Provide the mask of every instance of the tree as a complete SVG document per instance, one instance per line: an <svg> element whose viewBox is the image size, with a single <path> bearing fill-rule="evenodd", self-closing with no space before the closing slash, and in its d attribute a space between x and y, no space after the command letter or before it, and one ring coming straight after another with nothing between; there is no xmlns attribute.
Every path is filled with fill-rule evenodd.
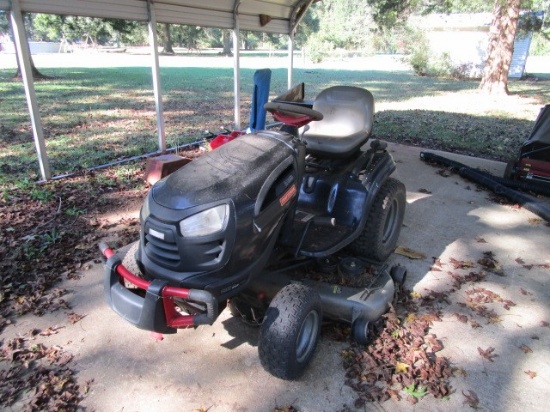
<svg viewBox="0 0 550 412"><path fill-rule="evenodd" d="M165 54L174 55L175 53L173 49L173 43L171 35L170 24L166 23L164 24L163 25L163 47L162 54Z"/></svg>
<svg viewBox="0 0 550 412"><path fill-rule="evenodd" d="M531 9L534 3L541 3L536 0L494 0L493 7L493 16L487 52L487 61L479 89L491 93L508 93L508 71L513 53L514 40L518 24L520 8ZM412 12L424 14L435 11L442 12L450 12L457 11L466 12L485 11L488 6L487 1L477 0L460 1L456 0L410 0L405 2L398 0L368 0L368 4L373 8L373 17L379 26L401 24L408 16Z"/></svg>
<svg viewBox="0 0 550 412"><path fill-rule="evenodd" d="M229 30L223 30L222 34L223 38L223 48L222 55L227 56L232 56L231 47L231 31Z"/></svg>
<svg viewBox="0 0 550 412"><path fill-rule="evenodd" d="M508 73L513 53L514 41L519 19L520 5L521 0L495 0L494 5L493 18L489 35L489 40L487 52L487 57L482 79L479 88L484 91L491 93L495 93L509 94L508 87Z"/></svg>
<svg viewBox="0 0 550 412"><path fill-rule="evenodd" d="M37 69L32 58L32 55L30 55L30 60L31 72L34 79L38 79L42 80L49 79L52 78L43 74ZM6 12L2 17L6 19L5 22L0 23L0 28L7 29L14 39L14 34L13 29L11 25L11 17L10 12ZM16 72L12 78L22 79L22 71L19 62L19 52L15 46L15 55L18 67ZM24 12L22 17L26 27L28 22L32 20ZM28 33L28 30L25 26L25 29Z"/></svg>

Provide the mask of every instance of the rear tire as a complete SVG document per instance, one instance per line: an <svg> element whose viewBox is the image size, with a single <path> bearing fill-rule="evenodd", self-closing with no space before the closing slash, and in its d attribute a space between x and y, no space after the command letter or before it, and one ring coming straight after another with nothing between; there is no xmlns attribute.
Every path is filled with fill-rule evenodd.
<svg viewBox="0 0 550 412"><path fill-rule="evenodd" d="M360 235L350 246L351 250L358 255L381 262L385 261L396 248L404 217L406 201L406 190L404 184L398 180L390 177L382 186L375 198L370 210L365 227Z"/></svg>
<svg viewBox="0 0 550 412"><path fill-rule="evenodd" d="M311 288L300 284L289 284L279 291L268 308L261 328L258 347L260 360L264 369L276 377L287 380L295 379L302 374L312 357L317 343L321 327L322 313L322 304L318 293Z"/></svg>

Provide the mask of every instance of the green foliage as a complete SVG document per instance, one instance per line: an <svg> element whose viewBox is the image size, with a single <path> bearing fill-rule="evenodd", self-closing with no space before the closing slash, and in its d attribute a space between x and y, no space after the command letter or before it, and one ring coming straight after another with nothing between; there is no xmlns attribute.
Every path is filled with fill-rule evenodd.
<svg viewBox="0 0 550 412"><path fill-rule="evenodd" d="M333 44L334 48L355 49L366 48L371 43L374 26L370 9L363 0L327 0L317 4L311 12L319 21L320 26L318 34L323 42L327 41Z"/></svg>
<svg viewBox="0 0 550 412"><path fill-rule="evenodd" d="M40 235L28 235L23 238L24 242L19 249L25 260L30 261L39 258L51 246L62 241L62 235L55 226L54 228Z"/></svg>
<svg viewBox="0 0 550 412"><path fill-rule="evenodd" d="M108 19L72 16L63 16L47 14L34 14L30 16L29 32L32 39L40 41L59 41L63 39L72 42L90 42L94 44L105 44L111 41L127 43L142 43L146 38L146 30L143 24L138 22L119 19Z"/></svg>
<svg viewBox="0 0 550 412"><path fill-rule="evenodd" d="M38 14L34 16L33 22L33 26L34 40L43 41L57 41L61 40L63 33L63 27L65 18L61 16L56 15L44 14Z"/></svg>
<svg viewBox="0 0 550 412"><path fill-rule="evenodd" d="M415 384L411 382L411 385L407 387L404 388L404 392L405 392L415 398L421 398L427 394L427 388L423 386L419 386L418 388L415 388Z"/></svg>
<svg viewBox="0 0 550 412"><path fill-rule="evenodd" d="M429 73L429 69L430 51L429 47L428 42L425 36L421 31L416 31L416 40L414 43L414 48L410 56L410 63L415 73L421 76L425 76Z"/></svg>
<svg viewBox="0 0 550 412"><path fill-rule="evenodd" d="M367 4L372 8L373 18L377 25L381 28L391 28L405 23L411 11L411 1L393 0L367 0Z"/></svg>
<svg viewBox="0 0 550 412"><path fill-rule="evenodd" d="M36 200L42 202L47 202L51 200L53 196L52 192L47 189L46 189L39 187L33 187L31 190L30 195L33 200Z"/></svg>
<svg viewBox="0 0 550 412"><path fill-rule="evenodd" d="M334 50L334 45L330 41L322 39L324 37L320 35L313 35L309 40L306 47L307 54L310 60L314 63L319 63L321 62L330 55L330 51Z"/></svg>
<svg viewBox="0 0 550 412"><path fill-rule="evenodd" d="M550 56L550 40L544 34L539 32L540 33L534 33L531 43L530 50L530 55L539 56Z"/></svg>
<svg viewBox="0 0 550 412"><path fill-rule="evenodd" d="M0 34L7 33L9 32L9 24L7 18L7 14L5 11L1 10L0 11Z"/></svg>
<svg viewBox="0 0 550 412"><path fill-rule="evenodd" d="M430 49L428 41L424 32L420 30L416 30L411 28L407 28L407 33L409 33L409 41L406 48L410 51L409 62L415 73L420 76L426 76L448 78L458 79L462 80L468 78L470 73L471 65L467 64L458 65L453 62L448 52L436 53Z"/></svg>
<svg viewBox="0 0 550 412"><path fill-rule="evenodd" d="M80 209L77 207L71 206L66 209L65 212L66 215L71 216L77 217L78 216L86 213L86 210L84 209Z"/></svg>

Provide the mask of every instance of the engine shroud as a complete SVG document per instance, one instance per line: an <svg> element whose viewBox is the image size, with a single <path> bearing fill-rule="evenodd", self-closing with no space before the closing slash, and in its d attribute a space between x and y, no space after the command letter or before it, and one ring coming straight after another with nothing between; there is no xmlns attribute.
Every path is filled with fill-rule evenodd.
<svg viewBox="0 0 550 412"><path fill-rule="evenodd" d="M284 218L290 206L295 202L298 192L297 150L290 134L271 131L263 131L240 137L198 158L154 185L149 194L141 214L140 247L136 258L146 278L167 280L172 286L205 289L220 297L233 293L245 286L250 277L257 275L267 260L278 233L278 222ZM178 223L195 214L221 204L229 204L229 219L224 230L209 235L194 237L183 237Z"/></svg>

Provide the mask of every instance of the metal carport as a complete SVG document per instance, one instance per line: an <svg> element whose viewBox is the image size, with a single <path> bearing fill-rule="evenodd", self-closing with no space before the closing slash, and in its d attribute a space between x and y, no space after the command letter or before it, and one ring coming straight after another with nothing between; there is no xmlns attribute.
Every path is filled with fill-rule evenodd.
<svg viewBox="0 0 550 412"><path fill-rule="evenodd" d="M289 35L289 57L288 80L289 88L292 83L292 74L294 35L299 23L314 0L71 0L0 0L0 10L9 11L14 35L14 41L18 54L31 121L41 176L45 180L52 178L44 139L43 130L30 67L30 53L22 16L23 12L122 19L148 22L150 48L151 46L153 87L156 106L159 152L164 152L166 148L162 99L160 83L158 50L156 35L156 23L169 23L221 28L233 30L233 45L239 45L239 29ZM234 47L234 96L235 110L234 118L235 128L240 128L240 99L239 54L238 47Z"/></svg>

